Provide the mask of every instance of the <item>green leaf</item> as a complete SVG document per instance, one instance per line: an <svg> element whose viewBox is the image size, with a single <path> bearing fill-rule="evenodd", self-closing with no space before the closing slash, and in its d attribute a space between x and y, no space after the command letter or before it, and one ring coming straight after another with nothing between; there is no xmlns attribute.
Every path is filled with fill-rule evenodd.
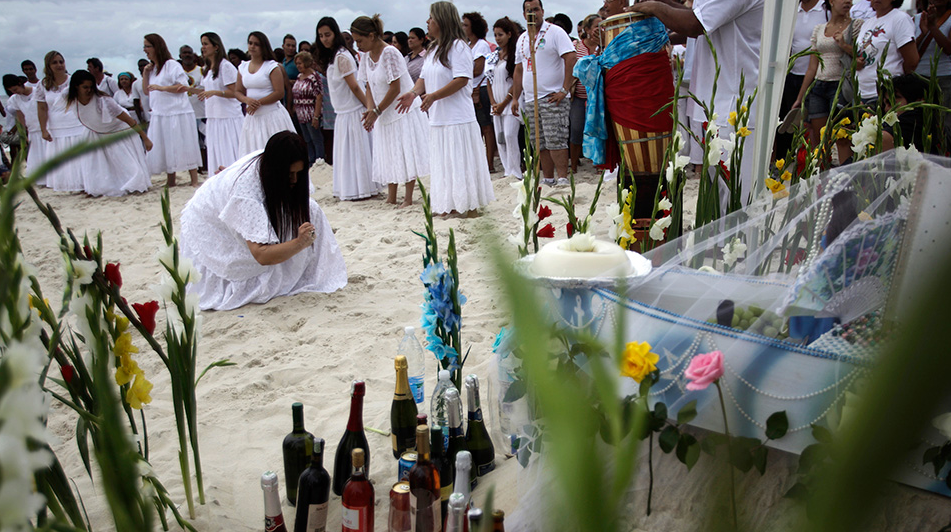
<svg viewBox="0 0 951 532"><path fill-rule="evenodd" d="M937 458L940 452L940 447L933 447L926 450L923 456L922 465L934 462L935 458Z"/></svg>
<svg viewBox="0 0 951 532"><path fill-rule="evenodd" d="M677 416L677 423L682 425L690 422L696 417L697 413L696 407L697 401L693 400L688 403L679 409Z"/></svg>
<svg viewBox="0 0 951 532"><path fill-rule="evenodd" d="M771 440L776 440L782 438L787 433L789 424L787 416L785 411L780 411L769 416L766 423L766 437Z"/></svg>
<svg viewBox="0 0 951 532"><path fill-rule="evenodd" d="M826 428L820 425L812 424L812 435L818 442L828 444L832 444L832 435L830 431Z"/></svg>
<svg viewBox="0 0 951 532"><path fill-rule="evenodd" d="M810 494L808 489L802 482L797 482L787 491L784 497L792 499L801 502L808 500Z"/></svg>
<svg viewBox="0 0 951 532"><path fill-rule="evenodd" d="M647 397L649 393L651 387L653 383L650 378L646 378L641 381L639 388L639 396L643 397Z"/></svg>
<svg viewBox="0 0 951 532"><path fill-rule="evenodd" d="M679 430L673 426L667 426L660 434L658 440L661 450L665 453L670 453L677 446L680 435Z"/></svg>
<svg viewBox="0 0 951 532"><path fill-rule="evenodd" d="M761 475L764 475L767 465L768 449L765 445L756 449L753 453L752 457L754 465Z"/></svg>
<svg viewBox="0 0 951 532"><path fill-rule="evenodd" d="M666 421L668 414L668 410L666 404L662 402L655 403L653 414L654 418L662 421Z"/></svg>
<svg viewBox="0 0 951 532"><path fill-rule="evenodd" d="M76 443L85 468L90 479L92 479L91 467L88 442L87 435L88 431L88 427L86 419L82 417L77 418L76 433Z"/></svg>
<svg viewBox="0 0 951 532"><path fill-rule="evenodd" d="M238 364L232 362L228 359L223 359L218 361L217 361L210 364L204 369L196 380L195 383L196 386L203 376L211 369L215 367L221 367L234 366Z"/></svg>
<svg viewBox="0 0 951 532"><path fill-rule="evenodd" d="M823 444L813 444L806 447L802 452L800 456L798 472L800 474L807 473L824 461L829 456L827 447Z"/></svg>
<svg viewBox="0 0 951 532"><path fill-rule="evenodd" d="M718 444L714 438L706 437L700 441L701 450L711 456L716 456Z"/></svg>
<svg viewBox="0 0 951 532"><path fill-rule="evenodd" d="M749 447L737 444L738 442L734 441L733 445L730 446L729 451L729 462L740 471L744 473L748 472L753 466L752 456Z"/></svg>
<svg viewBox="0 0 951 532"><path fill-rule="evenodd" d="M677 445L676 455L679 460L686 465L689 471L696 463L699 458L700 450L700 445L696 438L690 434L681 434L680 438Z"/></svg>
<svg viewBox="0 0 951 532"><path fill-rule="evenodd" d="M503 402L512 402L516 401L524 396L526 392L526 385L525 381L519 380L514 380L507 390L503 399Z"/></svg>

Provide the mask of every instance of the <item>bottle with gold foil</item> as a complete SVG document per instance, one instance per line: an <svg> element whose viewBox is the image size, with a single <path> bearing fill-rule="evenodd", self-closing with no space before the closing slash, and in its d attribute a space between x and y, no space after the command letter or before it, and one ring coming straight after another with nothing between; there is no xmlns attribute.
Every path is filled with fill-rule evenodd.
<svg viewBox="0 0 951 532"><path fill-rule="evenodd" d="M390 414L393 454L397 460L403 453L414 448L416 436L415 431L417 424L417 417L418 411L409 386L406 356L398 355L395 359L396 381L395 390Z"/></svg>

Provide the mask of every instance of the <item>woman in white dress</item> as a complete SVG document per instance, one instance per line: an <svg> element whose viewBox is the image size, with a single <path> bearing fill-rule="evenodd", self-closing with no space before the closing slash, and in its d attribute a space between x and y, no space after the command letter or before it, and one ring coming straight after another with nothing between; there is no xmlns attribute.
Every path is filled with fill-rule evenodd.
<svg viewBox="0 0 951 532"><path fill-rule="evenodd" d="M430 126L431 206L434 213L475 215L478 209L495 199L486 162L486 156L472 102L470 82L473 71L473 59L455 6L449 2L442 1L431 4L428 31L435 41L426 57L420 78L412 90L400 96L398 107L399 112L408 112L419 94L423 94L421 109L429 112Z"/></svg>
<svg viewBox="0 0 951 532"><path fill-rule="evenodd" d="M520 168L521 154L519 143L520 118L508 111L512 98L513 77L515 66L515 45L517 37L517 30L511 20L505 17L495 22L493 30L498 48L488 56L486 64L486 73L488 92L492 112L497 145L505 176L521 179L522 173Z"/></svg>
<svg viewBox="0 0 951 532"><path fill-rule="evenodd" d="M318 22L317 29L318 42L316 46L318 54L318 65L326 70L329 94L335 113L333 152L333 195L340 200L357 200L375 195L379 188L372 178L372 158L369 135L362 125L362 112L366 107L366 97L357 80L357 54L347 45L336 21L330 17L324 17Z"/></svg>
<svg viewBox="0 0 951 532"><path fill-rule="evenodd" d="M18 76L11 74L3 75L3 86L9 97L7 103L7 112L13 112L19 125L26 128L29 144L29 150L27 154L27 170L34 170L40 166L44 160L44 153L47 143L43 140L38 117L36 104L34 97L36 93L35 89L28 85ZM36 184L43 185L47 184L45 178L41 178Z"/></svg>
<svg viewBox="0 0 951 532"><path fill-rule="evenodd" d="M79 121L75 110L66 110L66 99L69 78L63 57L59 52L52 51L46 54L44 61L44 78L36 88L35 100L42 138L48 143L45 148L45 159L50 159L82 141L86 130ZM58 191L83 191L82 165L74 160L57 168L47 175L47 186Z"/></svg>
<svg viewBox="0 0 951 532"><path fill-rule="evenodd" d="M133 90L133 76L128 72L121 72L116 78L119 89L112 96L115 100L129 115L129 116L138 123L134 100L136 96Z"/></svg>
<svg viewBox="0 0 951 532"><path fill-rule="evenodd" d="M250 33L247 41L250 60L240 65L236 85L237 99L246 105L247 115L244 121L239 143L238 152L240 156L262 149L273 135L281 131L296 131L286 108L280 103L285 94L284 76L281 65L274 59L273 51L267 38L263 33L256 31Z"/></svg>
<svg viewBox="0 0 951 532"><path fill-rule="evenodd" d="M430 175L428 121L415 99L409 112L405 114L396 113L396 97L412 89L413 83L404 59L397 48L388 45L382 40L383 24L378 15L371 18L363 16L353 21L350 29L358 48L366 54L359 67L359 79L367 81L367 110L363 115L364 127L372 133L373 144L372 165L372 175L375 182L388 187L387 203L396 204L398 185L405 184L405 195L401 207L412 205L414 188L417 178Z"/></svg>
<svg viewBox="0 0 951 532"><path fill-rule="evenodd" d="M102 140L104 136L135 128L141 140L127 136L83 157L80 161L83 166L84 189L87 194L94 196L120 196L133 192L146 192L151 184L151 175L147 167L146 152L152 149L152 143L141 128L137 128L135 120L112 98L98 89L93 75L86 70L78 70L71 77L67 97L67 108L77 111L79 119L87 130L84 140L92 142Z"/></svg>
<svg viewBox="0 0 951 532"><path fill-rule="evenodd" d="M238 74L238 69L225 58L226 49L217 33L209 32L201 35L201 52L205 62L201 86L205 89L197 91L199 99L205 101L207 165L210 173L214 174L235 162L239 157L239 144L244 121L244 115L235 93Z"/></svg>
<svg viewBox="0 0 951 532"><path fill-rule="evenodd" d="M150 137L154 144L147 157L150 172L154 174L165 172L167 176L167 186L176 186L176 172L189 171L192 186L198 186L198 169L202 162L195 114L186 94L189 86L189 78L180 64L173 59L163 38L155 33L144 36L144 51L151 63L143 69L143 88L150 101L151 117L149 128Z"/></svg>
<svg viewBox="0 0 951 532"><path fill-rule="evenodd" d="M345 263L328 221L315 201L310 198L311 187L306 168L308 157L305 143L295 132L279 132L269 140L264 150L247 155L207 181L186 205L181 214L181 254L191 259L202 278L190 287L198 296L201 309L229 310L251 303L264 303L276 297L304 292L334 292L347 284Z"/></svg>

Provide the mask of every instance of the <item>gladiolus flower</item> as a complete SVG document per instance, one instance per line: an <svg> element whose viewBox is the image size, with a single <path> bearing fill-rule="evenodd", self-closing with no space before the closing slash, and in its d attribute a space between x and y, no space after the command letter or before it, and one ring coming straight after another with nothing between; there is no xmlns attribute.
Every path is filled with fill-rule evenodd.
<svg viewBox="0 0 951 532"><path fill-rule="evenodd" d="M543 220L548 217L551 216L552 212L550 208L546 205L544 205L539 208L538 213L538 217L539 221Z"/></svg>
<svg viewBox="0 0 951 532"><path fill-rule="evenodd" d="M156 326L155 317L159 307L158 301L153 300L143 304L135 303L132 306L144 328L151 334L153 334Z"/></svg>
<svg viewBox="0 0 951 532"><path fill-rule="evenodd" d="M152 399L149 394L154 385L144 377L144 372L140 371L136 374L135 381L126 394L126 400L131 407L135 409L141 409L143 405L150 403Z"/></svg>
<svg viewBox="0 0 951 532"><path fill-rule="evenodd" d="M750 136L751 132L746 126L742 126L736 132L737 136L741 137L745 137Z"/></svg>
<svg viewBox="0 0 951 532"><path fill-rule="evenodd" d="M723 160L719 161L719 166L720 168L723 173L724 180L728 182L730 181L731 177L730 171L723 161L721 161Z"/></svg>
<svg viewBox="0 0 951 532"><path fill-rule="evenodd" d="M573 235L574 231L574 229L573 224L570 222L566 224L566 233L569 238Z"/></svg>
<svg viewBox="0 0 951 532"><path fill-rule="evenodd" d="M797 167L801 169L805 167L807 154L807 151L805 147L800 147L797 153Z"/></svg>
<svg viewBox="0 0 951 532"><path fill-rule="evenodd" d="M117 385L122 386L130 382L136 375L143 371L138 367L137 363L128 356L121 358L120 360L120 364L115 373L115 378Z"/></svg>
<svg viewBox="0 0 951 532"><path fill-rule="evenodd" d="M792 176L791 172L787 170L782 173L781 178L782 181L788 181L790 180Z"/></svg>
<svg viewBox="0 0 951 532"><path fill-rule="evenodd" d="M626 345L623 355L623 359L621 365L621 375L632 378L635 382L639 383L646 377L657 370L656 364L659 360L659 355L650 351L651 347L649 343L645 342L631 342Z"/></svg>
<svg viewBox="0 0 951 532"><path fill-rule="evenodd" d="M785 185L780 181L770 178L766 178L765 183L769 190L775 194L780 192L785 189Z"/></svg>
<svg viewBox="0 0 951 532"><path fill-rule="evenodd" d="M121 288L122 284L122 278L119 269L120 263L109 263L105 265L104 274L109 283L116 286L117 288Z"/></svg>
<svg viewBox="0 0 951 532"><path fill-rule="evenodd" d="M732 110L729 114L728 121L729 125L734 126L736 125L738 116L736 112Z"/></svg>
<svg viewBox="0 0 951 532"><path fill-rule="evenodd" d="M782 171L785 166L785 160L783 159L777 159L775 163L775 165L776 169Z"/></svg>
<svg viewBox="0 0 951 532"><path fill-rule="evenodd" d="M71 383L74 377L74 368L70 365L67 364L60 367L60 370L63 378L66 383L69 384Z"/></svg>
<svg viewBox="0 0 951 532"><path fill-rule="evenodd" d="M555 233L555 229L553 225L549 223L541 229L537 230L537 236L543 238L550 238L554 237Z"/></svg>

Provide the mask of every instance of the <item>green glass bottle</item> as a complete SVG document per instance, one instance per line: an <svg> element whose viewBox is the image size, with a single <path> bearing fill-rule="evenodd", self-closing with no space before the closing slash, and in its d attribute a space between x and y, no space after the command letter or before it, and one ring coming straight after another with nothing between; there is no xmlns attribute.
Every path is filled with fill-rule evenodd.
<svg viewBox="0 0 951 532"><path fill-rule="evenodd" d="M301 473L308 467L314 447L315 436L305 430L304 425L303 404L295 401L292 405L293 428L292 432L286 436L283 442L283 450L284 472L287 499L292 506L296 504L298 483Z"/></svg>
<svg viewBox="0 0 951 532"><path fill-rule="evenodd" d="M396 380L395 391L391 407L390 419L391 423L392 445L394 457L398 459L405 452L414 448L416 444L417 408L409 385L408 374L408 366L406 356L399 355L395 358Z"/></svg>
<svg viewBox="0 0 951 532"><path fill-rule="evenodd" d="M479 384L478 377L474 374L470 374L465 379L465 388L467 396L468 412L468 424L465 436L467 449L472 455L475 472L477 476L482 476L494 469L495 450L485 425L479 399Z"/></svg>

